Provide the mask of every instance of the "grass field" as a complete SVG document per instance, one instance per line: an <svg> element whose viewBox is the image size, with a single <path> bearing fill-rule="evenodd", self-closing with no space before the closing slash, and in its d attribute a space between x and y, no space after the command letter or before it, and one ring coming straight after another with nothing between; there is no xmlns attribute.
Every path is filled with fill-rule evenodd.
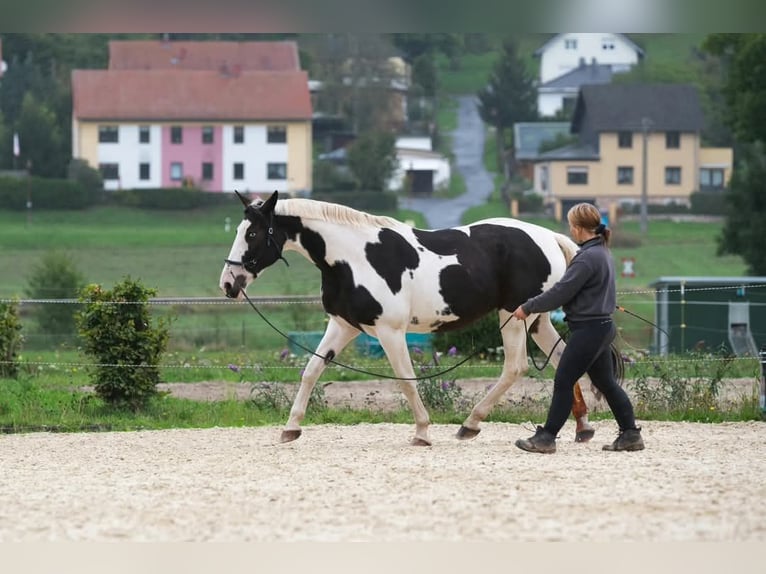
<svg viewBox="0 0 766 574"><path fill-rule="evenodd" d="M218 281L223 259L228 253L233 234L223 230L224 217L239 217L239 209L214 209L198 212L156 212L112 207L79 212L37 212L29 228L21 214L0 211L0 298L22 297L29 274L47 250L54 248L68 254L87 281L109 288L126 276L140 280L145 286L157 289L158 297L182 297L219 296ZM648 285L661 276L687 275L739 276L745 274L745 263L737 256L716 256L716 242L722 223L653 221L645 238L640 237L638 222L624 221L615 226L615 238L622 234L640 239L638 247L614 247L613 252L619 271L622 258L635 259L635 277L618 277L619 304L649 320L654 319L654 294ZM156 313L172 313L171 337L177 349L242 347L281 348L283 339L244 305L209 304L188 306L157 306ZM319 272L300 255L290 252L285 255L291 266L273 265L250 290L251 295L319 295ZM284 331L323 331L326 318L319 305L267 305L261 310ZM633 346L646 348L651 336L651 327L628 315L618 315L625 339ZM470 209L463 217L465 223L488 217L508 215L500 201ZM28 345L35 349L57 347L57 341L31 327L27 335ZM534 219L536 223L564 232L561 224L545 219ZM422 221L422 215L407 213L398 216Z"/></svg>

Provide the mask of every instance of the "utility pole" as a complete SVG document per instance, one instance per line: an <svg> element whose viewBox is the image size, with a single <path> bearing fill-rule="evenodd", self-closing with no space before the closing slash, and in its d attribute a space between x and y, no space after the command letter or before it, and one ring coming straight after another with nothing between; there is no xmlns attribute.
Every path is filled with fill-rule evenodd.
<svg viewBox="0 0 766 574"><path fill-rule="evenodd" d="M645 236L648 231L648 191L647 187L648 167L647 154L648 136L648 132L652 122L649 118L643 117L641 121L642 127L642 184L641 195L640 218L640 228L641 234Z"/></svg>

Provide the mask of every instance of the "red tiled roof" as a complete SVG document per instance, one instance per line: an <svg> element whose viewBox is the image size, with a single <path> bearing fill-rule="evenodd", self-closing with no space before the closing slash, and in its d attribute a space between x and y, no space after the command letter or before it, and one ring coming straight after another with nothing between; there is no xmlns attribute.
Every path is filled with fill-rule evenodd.
<svg viewBox="0 0 766 574"><path fill-rule="evenodd" d="M75 118L99 120L267 120L311 119L312 109L306 72L244 72L237 76L225 75L215 71L135 70L74 70L72 74L73 112Z"/></svg>
<svg viewBox="0 0 766 574"><path fill-rule="evenodd" d="M291 41L234 42L229 41L109 41L109 69L133 70L164 69L205 70L219 70L225 66L234 72L252 70L275 71L295 71L300 69L299 55L296 43Z"/></svg>

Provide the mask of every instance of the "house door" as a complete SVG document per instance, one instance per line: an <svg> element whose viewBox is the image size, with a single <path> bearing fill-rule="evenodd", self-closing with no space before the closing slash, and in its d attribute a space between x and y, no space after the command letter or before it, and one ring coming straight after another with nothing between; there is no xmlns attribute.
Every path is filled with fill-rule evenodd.
<svg viewBox="0 0 766 574"><path fill-rule="evenodd" d="M407 170L407 177L410 183L410 189L412 194L431 194L433 191L433 171L429 170Z"/></svg>

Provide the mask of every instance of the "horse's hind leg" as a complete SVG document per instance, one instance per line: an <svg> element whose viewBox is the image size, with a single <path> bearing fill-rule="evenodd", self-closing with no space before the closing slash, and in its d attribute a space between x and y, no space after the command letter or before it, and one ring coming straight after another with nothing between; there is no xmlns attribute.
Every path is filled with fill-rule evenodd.
<svg viewBox="0 0 766 574"><path fill-rule="evenodd" d="M303 372L299 389L294 399L286 426L281 435L281 442L290 442L300 437L301 433L300 424L304 417L310 396L316 382L326 367L330 360L339 354L353 338L359 334L359 330L343 322L331 317L325 332L315 352L317 354L311 356Z"/></svg>
<svg viewBox="0 0 766 574"><path fill-rule="evenodd" d="M528 369L526 347L526 336L523 322L516 320L510 320L506 325L510 313L502 309L499 313L501 325L506 324L501 331L505 353L503 369L498 381L472 410L458 431L457 438L462 439L469 439L475 437L480 431L479 426L502 396L507 391L520 375L524 374Z"/></svg>
<svg viewBox="0 0 766 574"><path fill-rule="evenodd" d="M541 315L528 329L537 346L549 357L552 365L557 366L566 345L552 324L548 312ZM588 408L582 393L580 381L574 384L574 399L572 413L576 421L575 442L587 442L595 435L595 430L589 422L588 417Z"/></svg>

